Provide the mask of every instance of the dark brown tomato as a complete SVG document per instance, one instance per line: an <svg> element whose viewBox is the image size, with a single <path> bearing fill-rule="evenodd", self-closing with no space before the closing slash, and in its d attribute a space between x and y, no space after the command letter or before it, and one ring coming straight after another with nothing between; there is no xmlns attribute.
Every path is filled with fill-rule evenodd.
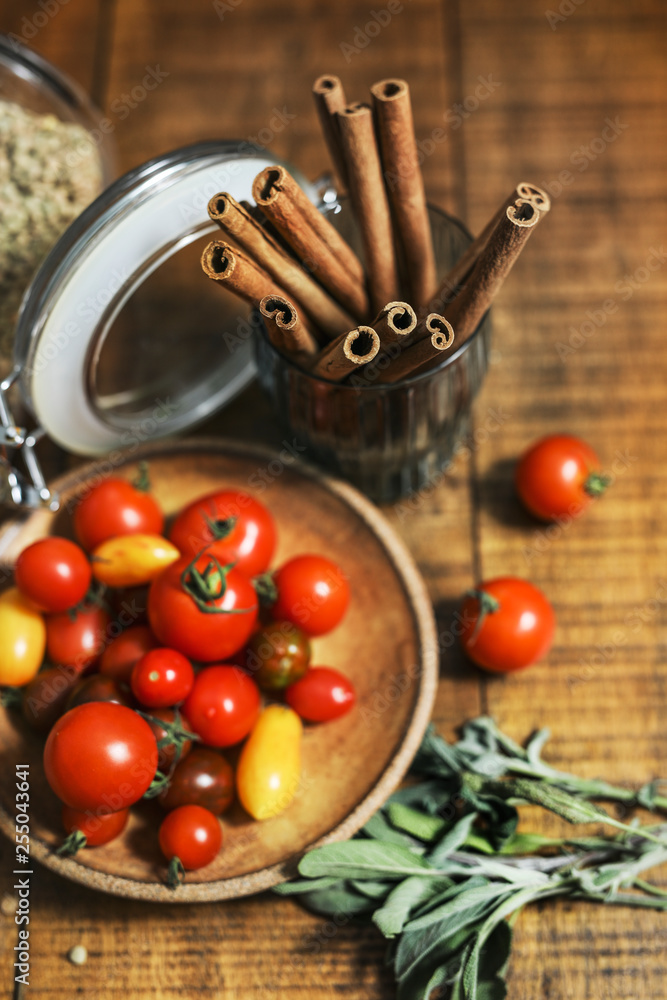
<svg viewBox="0 0 667 1000"><path fill-rule="evenodd" d="M218 817L228 809L234 799L234 774L231 765L220 753L205 747L195 747L190 753L187 758L176 766L168 788L160 796L160 802L166 809L171 810L183 805L196 805L204 807Z"/></svg>
<svg viewBox="0 0 667 1000"><path fill-rule="evenodd" d="M73 708L87 703L98 702L110 702L130 707L134 704L130 694L125 692L112 678L99 674L95 674L80 680L71 692L66 706L68 711Z"/></svg>
<svg viewBox="0 0 667 1000"><path fill-rule="evenodd" d="M281 621L273 621L256 631L248 643L244 665L254 678L261 689L268 691L279 691L299 680L305 673L309 665L311 654L311 646L307 635L291 622Z"/></svg>
<svg viewBox="0 0 667 1000"><path fill-rule="evenodd" d="M71 668L60 666L52 666L41 670L31 682L22 691L22 714L31 727L39 732L48 732L56 721L64 712L67 701L73 689L80 680L78 673Z"/></svg>

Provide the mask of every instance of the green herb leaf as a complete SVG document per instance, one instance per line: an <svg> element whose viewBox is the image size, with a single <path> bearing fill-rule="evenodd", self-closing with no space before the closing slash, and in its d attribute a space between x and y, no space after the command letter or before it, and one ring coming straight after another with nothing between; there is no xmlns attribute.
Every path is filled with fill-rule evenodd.
<svg viewBox="0 0 667 1000"><path fill-rule="evenodd" d="M421 873L430 868L428 864L408 849L394 844L371 841L349 841L351 842L330 844L316 849L305 855L299 865L299 873L305 876L335 876L339 878L378 878L399 879L405 876Z"/></svg>
<svg viewBox="0 0 667 1000"><path fill-rule="evenodd" d="M453 852L459 849L468 838L472 825L476 819L477 813L470 813L461 818L452 828L447 831L437 844L426 857L429 862L433 867L438 868L449 856Z"/></svg>
<svg viewBox="0 0 667 1000"><path fill-rule="evenodd" d="M421 876L411 876L403 881L390 892L383 906L373 914L373 921L385 937L392 938L402 930L412 911L420 905L430 900L444 889L448 888L451 884L451 880L447 877L437 878L425 878Z"/></svg>
<svg viewBox="0 0 667 1000"><path fill-rule="evenodd" d="M387 810L390 823L395 827L423 841L432 842L446 828L447 824L445 820L437 816L431 816L398 802L391 802Z"/></svg>

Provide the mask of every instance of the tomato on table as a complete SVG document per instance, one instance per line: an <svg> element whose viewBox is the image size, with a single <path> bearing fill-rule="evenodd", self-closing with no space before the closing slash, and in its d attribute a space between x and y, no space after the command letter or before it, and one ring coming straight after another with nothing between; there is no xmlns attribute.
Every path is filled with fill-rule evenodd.
<svg viewBox="0 0 667 1000"><path fill-rule="evenodd" d="M351 681L336 669L325 667L311 667L300 680L288 687L285 696L287 702L303 720L316 723L329 721L342 717L354 706L356 699L355 689Z"/></svg>
<svg viewBox="0 0 667 1000"><path fill-rule="evenodd" d="M566 435L554 435L542 439L533 444L520 458L516 471L516 488L522 503L532 514L545 521L555 520L562 517L577 518L591 503L593 499L601 495L609 484L608 478L601 473L599 460L594 450L586 443L577 437Z"/></svg>
<svg viewBox="0 0 667 1000"><path fill-rule="evenodd" d="M101 674L108 676L119 682L129 683L133 668L144 654L157 647L157 641L148 626L138 625L129 628L108 644L102 653L99 664L99 670Z"/></svg>
<svg viewBox="0 0 667 1000"><path fill-rule="evenodd" d="M234 772L229 762L218 752L210 748L197 746L191 751L186 758L178 763L170 777L168 786L158 798L163 807L169 810L188 804L195 804L206 808L218 817L229 808L234 799Z"/></svg>
<svg viewBox="0 0 667 1000"><path fill-rule="evenodd" d="M350 596L348 580L339 566L322 556L311 554L304 554L291 559L279 568L274 575L273 580L278 596L272 608L273 618L289 620L311 637L328 633L340 623L348 607Z"/></svg>
<svg viewBox="0 0 667 1000"><path fill-rule="evenodd" d="M167 708L183 701L191 691L194 681L194 673L192 665L187 658L176 650L165 648L156 648L145 654L137 663L133 669L131 677L131 688L138 701L147 708Z"/></svg>
<svg viewBox="0 0 667 1000"><path fill-rule="evenodd" d="M164 518L157 502L150 494L139 489L125 479L109 478L94 487L80 499L74 511L73 520L75 533L84 550L91 551L103 542L114 537L139 533L162 535Z"/></svg>
<svg viewBox="0 0 667 1000"><path fill-rule="evenodd" d="M256 623L258 606L256 594L249 580L237 570L228 568L212 557L205 553L194 560L185 557L172 564L153 581L149 594L148 610L151 628L162 645L177 650L194 661L209 662L226 660L244 646L252 633Z"/></svg>
<svg viewBox="0 0 667 1000"><path fill-rule="evenodd" d="M70 835L56 852L61 855L72 855L84 847L94 847L103 845L110 842L118 837L126 827L129 816L129 809L124 809L114 812L99 810L94 812L90 810L84 811L77 810L65 805L62 810L61 816L64 829Z"/></svg>
<svg viewBox="0 0 667 1000"><path fill-rule="evenodd" d="M102 808L117 811L128 807L143 796L155 776L158 754L155 737L147 722L131 709L114 703L94 702L71 709L56 722L47 739L44 751L44 769L49 786L65 804L82 811Z"/></svg>
<svg viewBox="0 0 667 1000"><path fill-rule="evenodd" d="M25 597L15 588L11 588L0 594L0 685L23 686L34 678L42 664L46 642L46 627L43 617Z"/></svg>
<svg viewBox="0 0 667 1000"><path fill-rule="evenodd" d="M268 569L275 549L277 536L273 517L265 506L247 493L234 490L225 490L206 495L189 504L176 518L169 533L169 538L182 554L194 556L205 547L223 564L234 563L236 568L249 577L263 573Z"/></svg>
<svg viewBox="0 0 667 1000"><path fill-rule="evenodd" d="M66 611L81 602L88 592L92 573L91 566L83 550L76 544L64 538L53 536L36 541L23 550L18 557L15 568L15 583L20 592L42 611L54 613Z"/></svg>
<svg viewBox="0 0 667 1000"><path fill-rule="evenodd" d="M167 860L176 864L170 864L170 884L174 884L178 879L176 874L179 869L196 870L204 867L212 862L219 852L222 845L222 831L219 821L209 810L197 805L183 805L170 812L162 822L159 831L159 842L161 851Z"/></svg>
<svg viewBox="0 0 667 1000"><path fill-rule="evenodd" d="M461 640L466 654L479 666L492 672L509 672L527 667L544 657L552 644L556 621L552 606L542 592L529 582L517 578L505 577L483 582L465 597L461 610Z"/></svg>
<svg viewBox="0 0 667 1000"><path fill-rule="evenodd" d="M214 747L225 747L234 745L246 737L253 727L260 713L261 700L257 685L242 669L230 665L215 665L203 669L196 677L192 690L182 708L194 731L206 745Z"/></svg>
<svg viewBox="0 0 667 1000"><path fill-rule="evenodd" d="M90 604L70 611L46 617L46 641L48 656L54 663L73 667L81 672L91 666L100 656L104 649L109 636L110 618L106 611L98 605Z"/></svg>

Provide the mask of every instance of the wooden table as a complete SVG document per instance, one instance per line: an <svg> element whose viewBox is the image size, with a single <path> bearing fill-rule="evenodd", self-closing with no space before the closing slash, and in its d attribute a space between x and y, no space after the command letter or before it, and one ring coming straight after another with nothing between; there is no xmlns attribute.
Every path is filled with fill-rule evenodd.
<svg viewBox="0 0 667 1000"><path fill-rule="evenodd" d="M294 118L268 139L268 148L313 177L327 165L309 94L311 80L326 70L342 75L349 94L362 99L369 84L387 75L405 76L411 83L429 198L462 217L476 232L516 181L530 179L548 188L554 205L494 308L496 337L492 368L476 408L474 437L443 483L386 512L414 552L429 585L443 638L442 679L434 721L447 736L467 717L489 711L516 739L545 724L555 733L548 753L557 766L634 784L665 773L667 662L667 533L663 527L667 480L665 301L667 283L664 180L667 163L665 12L660 0L555 0L551 11L527 0L406 0L390 18L384 0L376 4L210 0L72 0L35 32L32 45L87 87L112 119L123 170L164 151L205 137L255 137L278 108ZM172 907L135 904L84 890L40 869L34 878L31 920L31 1000L82 995L91 1000L209 996L242 1000L270 996L388 998L394 994L380 934L347 925L335 931L291 902L265 896L228 904ZM659 914L556 903L524 913L518 924L509 986L512 999L665 998L667 924ZM489 679L475 671L446 639L460 595L474 580L501 574L527 576L546 591L559 616L556 642L546 662L513 678ZM533 438L555 431L575 431L595 446L615 485L583 520L545 530L521 512L512 492L512 466L517 455ZM265 405L252 387L206 429L236 437L275 441ZM38 7L33 0L1 0L4 29L30 35ZM0 913L0 991L12 997L14 923ZM152 66L166 73L164 81L122 119L122 100ZM0 893L10 888L10 850L1 843ZM77 969L65 956L77 942L88 947L88 963ZM430 134L444 126L447 139L428 146Z"/></svg>

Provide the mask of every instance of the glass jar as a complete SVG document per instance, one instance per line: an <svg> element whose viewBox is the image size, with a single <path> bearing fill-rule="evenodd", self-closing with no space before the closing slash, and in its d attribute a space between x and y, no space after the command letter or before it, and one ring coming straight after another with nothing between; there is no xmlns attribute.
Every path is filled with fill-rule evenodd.
<svg viewBox="0 0 667 1000"><path fill-rule="evenodd" d="M114 167L111 136L99 127L102 117L77 85L12 36L0 35L0 378L4 378L11 369L15 325L22 296L33 274L63 231L111 180Z"/></svg>
<svg viewBox="0 0 667 1000"><path fill-rule="evenodd" d="M303 450L303 454L337 475L346 478L376 502L393 502L436 480L453 455L456 446L467 431L471 407L487 369L491 327L488 313L472 336L440 365L393 384L348 385L314 377L288 360L272 347L264 324L257 315L256 355L260 383L268 394L288 434ZM472 240L461 223L441 210L430 206L429 211L438 276L444 276ZM331 219L355 250L360 253L360 236L347 201Z"/></svg>

